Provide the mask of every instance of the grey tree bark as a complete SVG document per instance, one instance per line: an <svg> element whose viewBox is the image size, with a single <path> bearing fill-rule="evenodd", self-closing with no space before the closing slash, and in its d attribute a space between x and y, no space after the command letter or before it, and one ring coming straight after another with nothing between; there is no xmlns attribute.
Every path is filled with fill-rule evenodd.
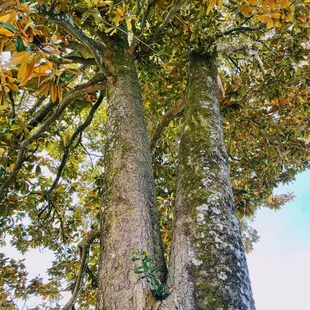
<svg viewBox="0 0 310 310"><path fill-rule="evenodd" d="M184 131L180 142L178 181L176 199L175 224L172 243L172 249L168 280L168 287L171 293L165 301L161 303L160 309L171 310L175 309L182 310L206 309L211 310L254 310L255 306L252 294L246 259L238 220L235 214L227 156L224 143L219 104L219 97L216 82L217 71L212 58L207 55L192 54L190 65L190 81L185 109L186 117Z"/></svg>
<svg viewBox="0 0 310 310"><path fill-rule="evenodd" d="M161 241L158 217L156 205L149 140L145 122L139 84L135 66L132 58L127 54L128 44L121 41L115 43L115 48L111 60L111 67L116 80L111 83L108 93L108 102L107 141L105 153L105 168L106 182L102 201L101 214L101 254L99 262L99 282L97 302L97 309L118 310L149 309L156 301L152 295L149 286L143 281L139 279L139 275L134 272L135 265L131 260L133 250L146 251L153 258L159 272L159 277L163 280L165 273L165 263Z"/></svg>

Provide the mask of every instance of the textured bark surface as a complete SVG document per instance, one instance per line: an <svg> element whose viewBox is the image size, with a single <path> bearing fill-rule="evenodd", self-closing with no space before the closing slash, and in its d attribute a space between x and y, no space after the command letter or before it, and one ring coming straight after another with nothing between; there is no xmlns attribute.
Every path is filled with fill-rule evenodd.
<svg viewBox="0 0 310 310"><path fill-rule="evenodd" d="M216 82L216 69L211 57L207 56L192 55L190 67L190 81L186 105L186 119L184 132L181 140L180 149L178 180L176 203L175 226L172 243L171 265L169 271L168 283L171 293L167 299L161 305L160 309L171 310L175 309L242 310L251 310L255 309L251 288L245 254L238 220L234 212L233 199L227 157L224 142L219 106L219 97Z"/></svg>
<svg viewBox="0 0 310 310"><path fill-rule="evenodd" d="M105 309L130 310L150 309L155 300L150 291L150 287L143 281L139 279L139 275L134 272L135 264L131 261L133 249L147 251L154 259L162 278L165 271L164 258L161 243L158 218L154 193L154 184L148 135L146 127L138 80L134 63L124 48L120 47L111 61L116 78L108 93L108 122L107 126L108 140L105 151L106 157L106 166L105 170L106 180L105 191L103 195L101 214L101 255L99 265L99 283L97 303L97 309L101 310Z"/></svg>

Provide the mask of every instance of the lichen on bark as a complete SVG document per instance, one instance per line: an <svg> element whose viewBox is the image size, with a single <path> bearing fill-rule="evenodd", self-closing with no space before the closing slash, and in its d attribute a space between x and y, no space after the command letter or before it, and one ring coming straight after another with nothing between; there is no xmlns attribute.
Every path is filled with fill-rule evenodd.
<svg viewBox="0 0 310 310"><path fill-rule="evenodd" d="M185 110L186 115L184 131L180 142L178 181L176 199L175 224L172 243L171 264L169 271L168 285L173 292L162 305L162 309L176 309L241 310L255 310L251 289L248 270L238 221L234 209L228 162L224 143L219 104L219 99L216 81L217 71L211 55L204 55L192 54L190 64L190 79Z"/></svg>

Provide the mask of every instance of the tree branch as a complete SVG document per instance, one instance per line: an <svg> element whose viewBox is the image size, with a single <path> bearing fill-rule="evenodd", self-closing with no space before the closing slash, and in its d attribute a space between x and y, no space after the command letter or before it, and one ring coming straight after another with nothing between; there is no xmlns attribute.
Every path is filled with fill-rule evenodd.
<svg viewBox="0 0 310 310"><path fill-rule="evenodd" d="M70 149L71 146L78 136L80 134L91 124L93 117L96 111L99 107L103 99L103 94L101 91L100 94L96 102L92 107L85 121L79 126L77 128L71 137L66 146L64 152L61 162L58 168L56 177L54 180L52 185L46 194L50 197L53 191L57 185L67 161Z"/></svg>
<svg viewBox="0 0 310 310"><path fill-rule="evenodd" d="M151 8L155 5L155 1L154 0L150 0L152 1L148 2L147 7L144 14L140 27L140 32L136 34L135 34L133 38L129 49L134 52L137 42L139 41L138 38L139 37L143 34L146 21L150 12Z"/></svg>
<svg viewBox="0 0 310 310"><path fill-rule="evenodd" d="M38 98L36 102L33 106L33 107L28 110L28 113L31 115L36 112L37 109L39 108L46 98L45 96L42 96Z"/></svg>
<svg viewBox="0 0 310 310"><path fill-rule="evenodd" d="M162 23L159 25L153 36L149 41L148 44L154 43L157 39L163 30L167 25L173 18L177 11L184 5L188 2L188 0L184 0L177 3L176 3L171 7Z"/></svg>
<svg viewBox="0 0 310 310"><path fill-rule="evenodd" d="M258 27L256 27L240 26L232 28L224 32L217 35L216 34L216 38L221 38L219 37L225 36L231 34L235 32L244 32L255 31L263 29L265 27L262 25Z"/></svg>
<svg viewBox="0 0 310 310"><path fill-rule="evenodd" d="M60 117L68 105L69 105L76 99L82 97L87 93L91 93L99 90L103 90L107 88L107 79L102 80L102 75L98 75L92 80L82 85L77 86L75 89L69 92L67 96L63 98L56 111L48 118L45 121L32 136L29 137L20 143L18 154L15 163L14 167L4 182L0 185L0 201L2 200L5 193L8 188L13 182L17 174L21 168L23 163L25 159L25 153L28 147L31 143L37 139L42 136L52 123ZM101 82L97 81L101 77Z"/></svg>
<svg viewBox="0 0 310 310"><path fill-rule="evenodd" d="M49 101L49 103L45 105L38 115L37 115L32 119L31 119L27 125L27 127L30 131L31 130L35 127L42 122L49 112L51 112L53 108L57 106L58 102L59 101L51 102L53 101ZM45 98L43 97L41 98L43 99L42 102L43 102ZM40 100L39 98L38 103Z"/></svg>
<svg viewBox="0 0 310 310"><path fill-rule="evenodd" d="M70 56L65 56L64 59L70 60L74 63L78 63L86 65L96 65L97 63L95 59L96 58L85 58L77 56L72 56L68 55Z"/></svg>
<svg viewBox="0 0 310 310"><path fill-rule="evenodd" d="M75 303L81 288L82 281L84 277L87 266L87 262L89 254L89 249L94 240L100 237L100 232L98 228L97 227L93 229L92 229L87 238L77 245L80 251L80 266L78 274L75 283L73 291L72 296L65 306L64 306L62 310L71 310Z"/></svg>
<svg viewBox="0 0 310 310"><path fill-rule="evenodd" d="M160 137L164 130L168 125L176 116L179 113L184 109L185 104L185 100L186 99L182 98L170 109L169 109L159 122L151 138L150 145L151 151L154 151L156 147L158 141Z"/></svg>
<svg viewBox="0 0 310 310"><path fill-rule="evenodd" d="M44 15L46 19L55 23L60 24L73 36L76 38L86 46L87 46L97 63L101 70L107 77L112 75L105 65L102 51L106 50L107 48L106 44L99 43L88 36L77 26L70 15L66 13L56 15L46 11L47 10L43 10L42 14Z"/></svg>

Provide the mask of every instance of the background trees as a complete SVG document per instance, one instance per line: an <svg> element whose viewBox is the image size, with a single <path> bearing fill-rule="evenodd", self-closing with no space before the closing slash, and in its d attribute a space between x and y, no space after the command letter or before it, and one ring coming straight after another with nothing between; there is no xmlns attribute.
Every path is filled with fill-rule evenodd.
<svg viewBox="0 0 310 310"><path fill-rule="evenodd" d="M114 176L115 164L126 154L135 159L135 142L122 147L122 155L117 155L112 141L115 133L119 140L132 130L136 130L139 137L144 135L143 112L138 106L143 102L146 124L151 140L157 200L165 251L169 254L175 197L176 170L181 129L184 123L183 110L188 82L189 55L194 51L203 55L208 53L216 58L223 124L232 177L232 185L237 213L242 217L254 214L256 208L264 205L276 209L291 196L273 197L272 190L278 183L290 181L295 174L308 166L308 124L309 110L306 87L310 69L306 58L309 48L308 1L286 1L280 0L231 2L211 1L181 1L174 4L169 1L6 1L1 5L0 22L0 48L2 52L0 100L1 118L0 148L1 180L1 238L12 235L12 245L23 251L36 247L46 247L55 252L56 260L50 271L51 282L43 284L38 278L29 283L17 282L15 288L16 297L40 294L51 300L59 299L62 279L74 285L83 256L76 251L76 245L90 236L96 236L100 198L106 196L106 171ZM85 288L78 296L82 308L94 303L99 245L94 238L85 266L79 270L87 274L83 283ZM130 110L140 115L138 127L122 106L130 93L118 102L117 90L112 91L122 79L137 97L141 86L141 96ZM152 183L150 169L151 158L145 150L146 161L141 175ZM4 306L14 303L8 292L12 279L3 284ZM148 142L146 136L141 141L141 149L146 150ZM117 109L117 119L113 125L113 109ZM154 197L145 203L154 207ZM130 166L123 171L138 172ZM152 197L152 188L145 197ZM149 217L156 217L155 212L150 212ZM134 166L141 167L139 159ZM122 121L118 118L125 111ZM120 174L118 183L124 178ZM23 267L13 264L15 269ZM134 77L136 67L138 77ZM101 96L108 98L109 104ZM153 256L152 249L147 249Z"/></svg>

